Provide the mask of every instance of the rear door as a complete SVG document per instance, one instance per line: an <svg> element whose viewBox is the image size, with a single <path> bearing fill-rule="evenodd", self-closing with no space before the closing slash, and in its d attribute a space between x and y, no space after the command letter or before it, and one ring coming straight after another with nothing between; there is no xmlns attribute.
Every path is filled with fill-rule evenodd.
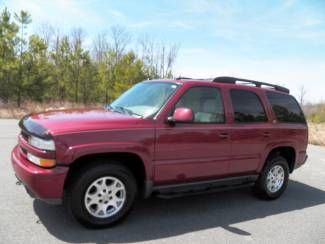
<svg viewBox="0 0 325 244"><path fill-rule="evenodd" d="M253 173L257 170L265 151L266 145L270 142L272 134L272 123L268 118L265 101L264 103L261 95L249 89L230 89L229 92L233 113L233 124L231 134L231 146L232 158L229 167L229 174Z"/></svg>

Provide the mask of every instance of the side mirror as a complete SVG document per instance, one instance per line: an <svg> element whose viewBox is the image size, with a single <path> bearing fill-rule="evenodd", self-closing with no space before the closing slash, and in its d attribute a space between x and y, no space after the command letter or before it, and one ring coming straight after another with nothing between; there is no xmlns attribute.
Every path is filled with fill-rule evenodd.
<svg viewBox="0 0 325 244"><path fill-rule="evenodd" d="M181 108L176 108L173 114L173 116L168 117L167 120L170 123L188 123L193 122L193 119L194 117L192 109L188 108L187 108L179 107Z"/></svg>

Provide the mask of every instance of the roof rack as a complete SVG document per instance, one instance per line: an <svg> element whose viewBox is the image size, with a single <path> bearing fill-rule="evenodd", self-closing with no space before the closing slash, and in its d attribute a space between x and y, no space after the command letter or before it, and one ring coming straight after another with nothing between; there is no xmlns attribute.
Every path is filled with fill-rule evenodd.
<svg viewBox="0 0 325 244"><path fill-rule="evenodd" d="M212 79L206 78L197 78L183 77L179 76L181 77L177 77L176 80L200 80L205 81L210 80Z"/></svg>
<svg viewBox="0 0 325 244"><path fill-rule="evenodd" d="M193 79L188 77L182 77L180 76L175 79L177 80L189 79Z"/></svg>
<svg viewBox="0 0 325 244"><path fill-rule="evenodd" d="M272 88L278 91L284 92L289 94L290 92L290 90L286 88L281 86L268 83L262 82L246 79L233 77L224 76L222 77L215 77L217 78L213 79L213 82L224 83L236 84L237 81L241 82L248 83L255 85L255 86L260 88L263 86L271 87Z"/></svg>

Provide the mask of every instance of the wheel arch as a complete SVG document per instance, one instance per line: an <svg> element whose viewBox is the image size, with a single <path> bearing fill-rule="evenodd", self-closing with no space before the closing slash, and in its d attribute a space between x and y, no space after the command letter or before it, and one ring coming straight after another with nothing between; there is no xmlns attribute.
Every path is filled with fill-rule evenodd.
<svg viewBox="0 0 325 244"><path fill-rule="evenodd" d="M109 160L119 162L130 170L134 176L137 182L138 187L143 193L145 186L146 188L146 183L148 176L145 165L144 161L138 154L130 152L110 152L108 153L99 153L84 155L78 158L73 162L69 165L69 169L64 186L65 190L69 185L69 184L73 182L75 177L88 167L94 166L97 162L98 163L102 161L106 161L106 163L109 163Z"/></svg>
<svg viewBox="0 0 325 244"><path fill-rule="evenodd" d="M291 145L285 145L281 146L278 146L273 148L268 152L266 157L264 161L263 168L265 167L267 161L271 158L278 156L280 156L286 159L287 160L290 172L291 173L292 173L295 167L296 157L297 159L295 148Z"/></svg>

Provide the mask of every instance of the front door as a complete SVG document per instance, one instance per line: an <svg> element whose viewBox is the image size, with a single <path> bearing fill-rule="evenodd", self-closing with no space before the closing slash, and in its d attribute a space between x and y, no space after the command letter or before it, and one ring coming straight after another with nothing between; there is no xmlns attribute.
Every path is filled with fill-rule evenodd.
<svg viewBox="0 0 325 244"><path fill-rule="evenodd" d="M228 170L230 155L230 140L229 142L230 131L229 127L225 123L225 116L223 102L220 90L218 88L209 86L200 86L190 88L184 93L173 108L183 107L192 109L194 116L193 122L189 123L178 123L174 124L162 123L156 127L156 145L154 177L156 183L164 183L183 182L195 180L205 180L216 177L226 175Z"/></svg>

